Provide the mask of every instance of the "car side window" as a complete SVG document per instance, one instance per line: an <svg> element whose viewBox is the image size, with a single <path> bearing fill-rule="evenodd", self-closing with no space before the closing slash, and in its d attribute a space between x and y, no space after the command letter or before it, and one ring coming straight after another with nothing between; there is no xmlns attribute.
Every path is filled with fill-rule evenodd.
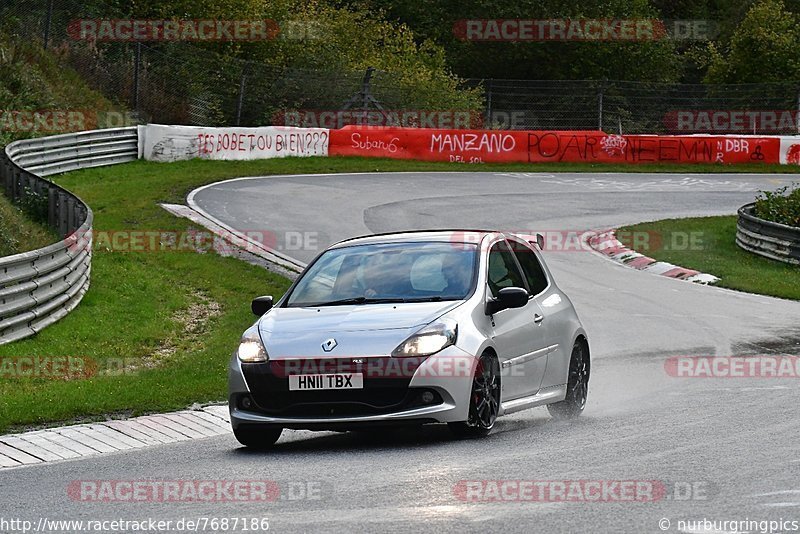
<svg viewBox="0 0 800 534"><path fill-rule="evenodd" d="M512 252L505 241L499 241L493 245L489 252L488 263L488 281L490 289L493 295L497 296L500 289L507 287L526 287L523 279L515 260Z"/></svg>
<svg viewBox="0 0 800 534"><path fill-rule="evenodd" d="M532 295L536 295L542 292L548 286L548 281L543 269L534 251L525 245L512 239L511 243L518 261L523 271Z"/></svg>

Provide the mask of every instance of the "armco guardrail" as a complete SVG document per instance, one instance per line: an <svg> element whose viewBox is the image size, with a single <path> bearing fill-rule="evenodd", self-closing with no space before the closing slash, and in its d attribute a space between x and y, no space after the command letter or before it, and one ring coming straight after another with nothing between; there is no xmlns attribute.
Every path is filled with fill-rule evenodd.
<svg viewBox="0 0 800 534"><path fill-rule="evenodd" d="M754 202L741 207L738 211L736 242L738 246L750 252L775 260L800 266L800 228L793 227L761 219L753 215Z"/></svg>
<svg viewBox="0 0 800 534"><path fill-rule="evenodd" d="M49 175L85 168L107 165L136 160L138 155L136 127L89 131L14 142L5 147L0 166L0 181L8 198L42 208L42 215L46 206L48 223L62 237L60 241L44 248L7 257L0 258L0 345L32 335L60 319L76 307L89 287L91 266L91 239L93 215L89 206L72 193L44 178Z"/></svg>

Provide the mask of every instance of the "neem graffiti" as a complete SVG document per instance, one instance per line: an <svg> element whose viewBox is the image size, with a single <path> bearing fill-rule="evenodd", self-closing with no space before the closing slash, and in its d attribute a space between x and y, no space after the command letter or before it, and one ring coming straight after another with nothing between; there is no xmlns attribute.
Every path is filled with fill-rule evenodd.
<svg viewBox="0 0 800 534"><path fill-rule="evenodd" d="M606 135L601 133L569 134L554 132L528 132L528 162L552 161L651 162L685 162L708 163L730 162L731 156L738 160L745 156L761 155L761 148L757 140L720 139L711 137L691 138L687 137L627 136Z"/></svg>

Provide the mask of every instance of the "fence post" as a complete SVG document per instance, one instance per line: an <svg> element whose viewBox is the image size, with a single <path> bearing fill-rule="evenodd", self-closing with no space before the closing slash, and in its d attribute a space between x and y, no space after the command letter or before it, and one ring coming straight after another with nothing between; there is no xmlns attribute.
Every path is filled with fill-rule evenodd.
<svg viewBox="0 0 800 534"><path fill-rule="evenodd" d="M247 69L249 63L246 61L243 67L240 80L239 91L237 102L235 124L236 126L240 126L243 103L245 88Z"/></svg>
<svg viewBox="0 0 800 534"><path fill-rule="evenodd" d="M45 50L48 48L50 33L53 9L53 0L48 0L47 10L45 24L43 38L43 47Z"/></svg>
<svg viewBox="0 0 800 534"><path fill-rule="evenodd" d="M797 103L797 112L796 121L795 119L797 130L797 134L800 135L800 88L798 88Z"/></svg>
<svg viewBox="0 0 800 534"><path fill-rule="evenodd" d="M137 114L137 118L139 115L139 89L140 75L141 53L141 42L137 41L135 51L133 84L132 93L132 106Z"/></svg>
<svg viewBox="0 0 800 534"><path fill-rule="evenodd" d="M493 98L492 89L492 85L493 79L489 79L487 85L487 92L486 99L487 97L486 120L486 124L483 126L486 128L492 128L492 96Z"/></svg>
<svg viewBox="0 0 800 534"><path fill-rule="evenodd" d="M604 88L604 84L602 81L599 86L598 97L598 130L603 131L603 104Z"/></svg>

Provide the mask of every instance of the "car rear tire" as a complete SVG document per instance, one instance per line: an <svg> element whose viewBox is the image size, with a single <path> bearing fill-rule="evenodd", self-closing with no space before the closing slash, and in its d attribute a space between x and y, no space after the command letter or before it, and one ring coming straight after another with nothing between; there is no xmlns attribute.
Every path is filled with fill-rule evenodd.
<svg viewBox="0 0 800 534"><path fill-rule="evenodd" d="M590 372L590 364L588 348L582 340L578 340L574 343L570 361L566 396L563 401L547 405L548 410L551 416L557 419L570 419L578 417L584 411L588 395L588 384Z"/></svg>
<svg viewBox="0 0 800 534"><path fill-rule="evenodd" d="M450 429L457 437L478 437L488 435L494 427L499 410L500 390L499 363L494 354L484 353L478 361L472 383L468 421L448 423Z"/></svg>
<svg viewBox="0 0 800 534"><path fill-rule="evenodd" d="M249 448L258 449L267 449L272 447L279 439L283 429L279 427L240 427L233 430L236 439L243 445Z"/></svg>

